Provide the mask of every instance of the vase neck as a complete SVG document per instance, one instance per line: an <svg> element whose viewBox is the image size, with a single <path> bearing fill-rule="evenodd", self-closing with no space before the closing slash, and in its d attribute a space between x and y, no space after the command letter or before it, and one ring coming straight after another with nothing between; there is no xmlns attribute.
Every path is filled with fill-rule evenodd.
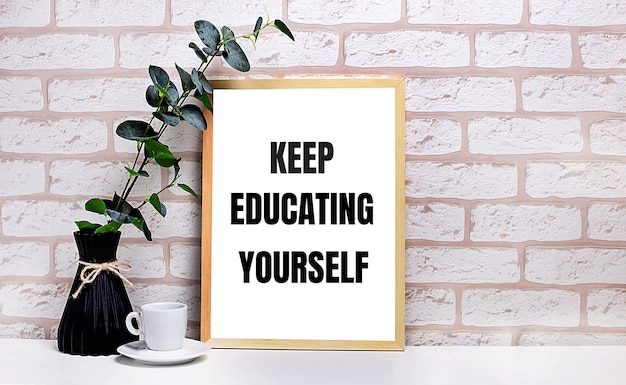
<svg viewBox="0 0 626 385"><path fill-rule="evenodd" d="M92 263L105 263L115 260L121 234L120 232L113 233L97 234L86 233L77 231L74 235L79 255L79 260Z"/></svg>

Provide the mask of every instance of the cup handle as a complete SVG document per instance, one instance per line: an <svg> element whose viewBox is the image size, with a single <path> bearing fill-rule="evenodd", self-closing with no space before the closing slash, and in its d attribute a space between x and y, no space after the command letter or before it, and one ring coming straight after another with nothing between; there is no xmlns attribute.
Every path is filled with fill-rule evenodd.
<svg viewBox="0 0 626 385"><path fill-rule="evenodd" d="M138 336L141 334L142 326L139 313L137 312L130 312L127 316L125 322L127 328L130 333L134 335ZM135 320L138 326L138 329L137 327L136 329L132 323L133 318Z"/></svg>

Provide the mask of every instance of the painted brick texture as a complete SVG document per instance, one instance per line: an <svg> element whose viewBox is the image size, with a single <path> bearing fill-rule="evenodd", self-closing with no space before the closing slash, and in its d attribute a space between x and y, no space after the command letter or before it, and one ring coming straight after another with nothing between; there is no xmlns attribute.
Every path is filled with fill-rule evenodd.
<svg viewBox="0 0 626 385"><path fill-rule="evenodd" d="M453 0L447 1L401 0L360 1L356 0L219 0L199 3L191 0L143 0L98 2L83 0L0 1L0 310L0 337L53 338L76 268L77 252L73 241L74 219L93 219L81 209L87 197L108 193L120 183L122 165L131 158L135 146L114 136L114 128L123 120L150 116L144 100L148 65L192 67L198 64L187 42L196 39L192 22L202 18L247 33L258 16L268 13L289 23L296 37L295 43L274 32L259 37L257 50L244 41L253 69L247 76L259 78L319 77L394 77L406 79L406 201L404 207L406 238L406 343L410 345L626 345L626 0ZM117 256L133 265L129 294L135 306L155 300L182 300L191 306L190 338L199 336L201 205L182 191L168 191L168 218L162 221L156 213L147 214L155 240L150 243L135 228L126 230ZM184 181L200 191L202 133L183 123L166 139L183 158ZM242 76L215 62L211 73L217 78ZM150 185L161 186L168 176L157 171Z"/></svg>

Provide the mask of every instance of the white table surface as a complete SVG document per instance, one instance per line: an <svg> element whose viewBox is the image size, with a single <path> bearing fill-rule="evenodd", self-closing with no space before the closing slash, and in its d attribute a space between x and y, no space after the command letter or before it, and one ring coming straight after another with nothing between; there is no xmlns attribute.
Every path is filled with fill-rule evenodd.
<svg viewBox="0 0 626 385"><path fill-rule="evenodd" d="M174 366L145 366L123 356L80 357L60 353L56 348L56 341L46 340L0 339L0 384L74 384L87 385L110 384L261 384L292 384L297 385L316 384L380 384L384 385L401 384L457 384L461 385L486 384L613 385L626 384L626 347L407 347L404 352L287 351L213 349L203 356L190 363Z"/></svg>

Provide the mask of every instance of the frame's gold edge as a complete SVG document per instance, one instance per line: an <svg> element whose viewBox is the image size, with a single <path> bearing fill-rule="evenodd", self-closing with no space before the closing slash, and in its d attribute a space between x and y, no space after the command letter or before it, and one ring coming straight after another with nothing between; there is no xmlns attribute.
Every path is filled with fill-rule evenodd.
<svg viewBox="0 0 626 385"><path fill-rule="evenodd" d="M404 343L399 344L395 341L363 341L341 340L297 340L275 339L248 339L226 338L214 338L208 340L208 345L212 348L233 348L244 349L305 350L365 350L369 351L378 350L404 350Z"/></svg>
<svg viewBox="0 0 626 385"><path fill-rule="evenodd" d="M396 169L396 273L396 343L404 349L405 343L405 164L405 124L406 120L405 103L405 79L400 79L397 83L395 89L395 113L396 125L395 129L396 139L395 143Z"/></svg>
<svg viewBox="0 0 626 385"><path fill-rule="evenodd" d="M213 144L212 115L206 108L204 114L207 124L207 130L203 133L202 182L202 229L201 233L208 233L209 236L201 236L201 305L200 340L204 342L208 341L210 337L210 328L211 310L210 306L211 260L211 253L212 209L212 157L213 153L212 148Z"/></svg>
<svg viewBox="0 0 626 385"><path fill-rule="evenodd" d="M308 88L388 88L397 87L399 82L404 82L404 79L392 78L367 78L363 79L357 78L343 78L341 79L247 79L225 80L211 80L210 83L214 89L262 89L266 88L279 89Z"/></svg>

